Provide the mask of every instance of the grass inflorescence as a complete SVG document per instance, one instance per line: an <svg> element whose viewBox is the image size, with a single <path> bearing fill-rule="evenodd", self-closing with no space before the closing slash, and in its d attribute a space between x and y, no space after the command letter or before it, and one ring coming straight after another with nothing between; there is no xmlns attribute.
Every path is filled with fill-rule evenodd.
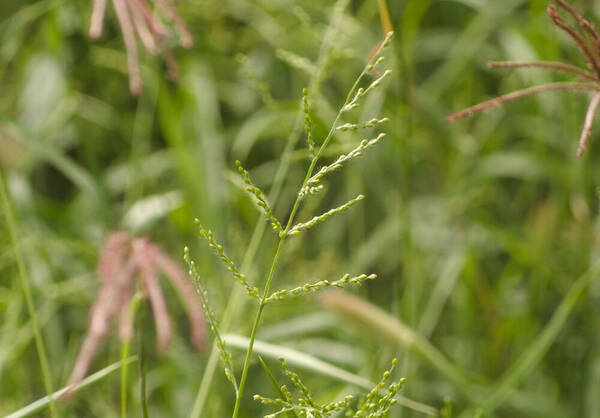
<svg viewBox="0 0 600 418"><path fill-rule="evenodd" d="M320 190L321 182L326 175L341 168L346 163L362 155L366 149L379 143L385 134L380 134L375 139L361 141L357 147L349 153L341 155L331 164L323 166L317 173L313 174L324 151L334 138L336 132L345 129L339 129L339 124L344 114L356 110L367 95L380 86L383 80L391 74L391 70L386 70L365 88L359 87L363 79L385 61L381 54L390 44L392 36L390 32L365 67L348 93L345 101L341 106L326 137L320 142L313 137L307 90L303 89L302 100L302 109L309 153L312 159L284 227L275 216L262 191L250 179L249 172L243 168L241 162L235 161L246 186L246 190L254 196L258 205L263 211L265 216L279 236L279 241L269 268L269 273L262 291L262 296L258 297L258 291L247 283L244 274L239 272L232 261L224 253L223 247L215 242L212 232L206 230L200 225L200 233L208 242L209 246L234 276L246 289L249 296L260 299L251 334L241 377L233 382L236 387L236 401L232 417L238 417L248 375L249 366L253 356L253 346L266 305L273 300L283 300L289 295L296 296L313 292L329 286L342 287L348 284L359 285L366 279L374 279L377 275L365 274L352 278L347 274L342 279L332 282L325 280L312 284L308 283L291 290L282 290L271 294L270 289L280 260L281 252L287 238L314 227L334 216L344 212L355 204L364 199L363 194L308 221L294 224L295 218L301 202L307 196ZM378 124L380 120L375 118L361 124L366 127L372 127ZM228 377L231 381L231 373L228 363L226 366ZM295 376L288 372L288 377ZM187 262L192 267L191 260ZM198 276L194 275L196 281Z"/></svg>
<svg viewBox="0 0 600 418"><path fill-rule="evenodd" d="M600 407L600 335L597 323L599 234L596 126L600 61L597 6L577 0L429 1L323 1L221 0L134 0L75 2L32 1L0 3L0 187L0 416L176 416L194 418L230 416L238 403L238 418L274 414L286 418L351 415L398 417L596 417ZM97 271L107 236L123 230L138 247L125 246L110 258L122 275ZM87 378L68 383L82 346L86 345ZM203 326L213 330L211 344L196 352L188 340L199 342ZM450 119L486 112L463 123L443 123L450 109L464 109ZM383 385L377 383L393 357L399 361ZM394 42L376 58L388 32L395 31ZM98 328L88 341L90 306ZM149 251L149 242L160 246L163 262ZM185 245L185 273L177 256ZM353 87L362 66L366 72ZM185 326L193 315L196 327Z"/></svg>

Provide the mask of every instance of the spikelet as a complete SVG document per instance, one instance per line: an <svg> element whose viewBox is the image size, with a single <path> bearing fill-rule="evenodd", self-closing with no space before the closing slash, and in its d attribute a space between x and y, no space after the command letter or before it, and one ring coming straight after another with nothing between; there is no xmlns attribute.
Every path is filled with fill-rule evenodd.
<svg viewBox="0 0 600 418"><path fill-rule="evenodd" d="M314 159L315 153L315 144L314 139L312 133L312 123L310 117L310 109L308 99L308 90L304 87L302 94L302 101L304 117L304 126L305 132L307 136L307 141L308 149L310 154Z"/></svg>

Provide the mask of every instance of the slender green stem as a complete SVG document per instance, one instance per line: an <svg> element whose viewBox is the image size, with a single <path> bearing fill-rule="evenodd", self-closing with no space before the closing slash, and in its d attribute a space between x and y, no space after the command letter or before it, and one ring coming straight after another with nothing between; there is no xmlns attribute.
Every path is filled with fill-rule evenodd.
<svg viewBox="0 0 600 418"><path fill-rule="evenodd" d="M281 235L277 249L272 262L268 277L266 281L263 293L251 332L248 348L237 395L233 414L231 418L237 418L238 416L250 362L252 355L254 342L270 290L270 286L278 263L282 248L293 223L302 198L298 193L290 214L287 224ZM367 72L368 68L372 68L372 64L379 54L381 47L374 56L367 64L348 93L345 101L338 112L325 139L312 159L303 182L299 190L302 190L308 183L312 175L321 155L334 136L335 131L339 121L347 106L351 101L360 83Z"/></svg>
<svg viewBox="0 0 600 418"><path fill-rule="evenodd" d="M14 251L19 273L21 284L25 298L33 329L36 347L42 373L45 390L50 402L49 404L51 416L54 418L58 417L54 400L51 396L53 392L52 379L49 367L42 335L34 303L20 246L18 238L17 225L12 210L2 171L0 169L0 199L2 202L2 207L5 217L12 246Z"/></svg>
<svg viewBox="0 0 600 418"><path fill-rule="evenodd" d="M145 367L145 359L144 340L143 321L144 313L143 309L139 316L138 331L138 340L139 372L140 394L140 398L142 410L142 418L148 418L148 410L146 392Z"/></svg>
<svg viewBox="0 0 600 418"><path fill-rule="evenodd" d="M127 418L127 367L126 362L129 354L130 342L127 340L122 342L121 347L121 418Z"/></svg>
<svg viewBox="0 0 600 418"><path fill-rule="evenodd" d="M128 338L122 342L121 349L121 418L127 418L127 392L128 368L127 366L129 362L130 340ZM134 295L130 304L129 315L129 319L130 323L133 323L139 302L143 299L143 294L139 292Z"/></svg>
<svg viewBox="0 0 600 418"><path fill-rule="evenodd" d="M252 354L254 342L262 315L263 310L266 305L266 300L274 273L286 236L288 230L289 230L291 218L279 242L276 253L273 260L268 278L266 282L264 290L251 332L250 340L242 373L239 389L236 397L236 401L233 416L234 418L238 416L242 396L247 378L248 369Z"/></svg>

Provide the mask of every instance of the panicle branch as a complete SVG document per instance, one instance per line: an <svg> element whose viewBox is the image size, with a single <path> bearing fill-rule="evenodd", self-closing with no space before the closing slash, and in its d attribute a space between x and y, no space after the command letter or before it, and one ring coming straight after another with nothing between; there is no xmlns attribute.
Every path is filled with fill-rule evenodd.
<svg viewBox="0 0 600 418"><path fill-rule="evenodd" d="M549 61L543 62L533 61L515 62L511 61L507 62L502 62L492 61L487 63L490 68L538 68L574 74L593 82L599 82L600 80L597 76L590 72L573 65L561 62L553 62Z"/></svg>
<svg viewBox="0 0 600 418"><path fill-rule="evenodd" d="M596 93L596 94L591 101L587 111L584 125L579 143L577 154L578 158L582 156L591 135L594 119L600 104L600 93Z"/></svg>
<svg viewBox="0 0 600 418"><path fill-rule="evenodd" d="M548 8L548 13L550 18L554 25L565 32L572 40L590 67L596 75L600 76L600 65L592 50L584 37L574 29L567 24L560 16L555 6L551 4ZM565 3L560 1L559 0L559 5L565 8Z"/></svg>
<svg viewBox="0 0 600 418"><path fill-rule="evenodd" d="M231 353L227 350L226 343L221 336L216 317L213 311L210 307L208 299L208 293L202 283L202 280L196 266L189 253L189 247L184 247L184 259L188 266L189 270L189 276L193 279L197 292L200 297L202 308L205 314L211 330L215 336L217 348L219 349L219 357L224 369L226 377L232 384L236 393L238 392L238 387L234 372L233 362Z"/></svg>
<svg viewBox="0 0 600 418"><path fill-rule="evenodd" d="M600 36L590 22L584 18L569 4L563 0L555 0L558 4L570 14L571 14L578 23L586 36L591 42L597 45L600 40ZM594 50L593 45L591 50Z"/></svg>
<svg viewBox="0 0 600 418"><path fill-rule="evenodd" d="M312 194L310 188L314 188L318 186L324 176L343 167L343 164L354 158L361 156L365 150L376 144L385 137L385 133L380 133L377 137L370 140L362 140L358 146L347 154L342 154L331 164L323 167L307 181L305 186L301 188L299 194L301 198L307 195Z"/></svg>
<svg viewBox="0 0 600 418"><path fill-rule="evenodd" d="M353 132L359 129L364 129L371 128L379 124L388 123L390 119L388 118L376 119L378 118L374 118L366 122L359 124L346 123L336 127L336 130L344 132L349 130Z"/></svg>
<svg viewBox="0 0 600 418"><path fill-rule="evenodd" d="M279 301L291 296L298 296L305 295L316 292L323 288L330 287L344 288L346 285L361 286L364 281L369 280L373 280L377 278L377 274L362 274L358 276L352 277L348 274L345 274L341 279L331 282L327 280L323 280L312 284L307 284L288 290L280 290L275 292L265 300L266 302Z"/></svg>
<svg viewBox="0 0 600 418"><path fill-rule="evenodd" d="M362 79L365 74L373 72L378 65L382 63L385 59L384 57L380 55L390 44L394 34L393 32L388 32L386 36L377 49L358 78L355 85L351 90L341 111L341 113L353 110L358 107L358 100L372 90L380 85L383 80L391 75L391 70L386 70L383 74L374 81L365 89L361 87L357 89L355 93L353 93L358 84Z"/></svg>
<svg viewBox="0 0 600 418"><path fill-rule="evenodd" d="M350 111L356 109L359 105L358 103L359 99L368 94L372 90L376 88L380 85L383 80L391 75L391 70L386 70L383 74L373 81L366 89L360 87L355 94L352 100L341 109L345 112ZM381 62L380 60L377 61Z"/></svg>
<svg viewBox="0 0 600 418"><path fill-rule="evenodd" d="M280 358L282 369L287 378L290 380L301 394L302 398L305 402L307 404L314 408L318 408L311 396L308 389L304 384L300 378L298 374L292 371L288 368L286 360L284 358Z"/></svg>
<svg viewBox="0 0 600 418"><path fill-rule="evenodd" d="M298 399L294 400L290 392L285 385L280 386L281 398L273 399L254 394L254 400L268 406L275 406L281 408L279 411L265 416L265 418L274 418L290 412L295 412L300 416L305 417L322 418L334 416L338 416L340 411L347 417L360 418L373 418L385 416L390 407L397 403L396 396L405 380L401 379L388 385L386 382L390 377L393 370L397 364L397 359L393 360L391 368L383 373L383 377L359 404L358 408L355 412L351 405L355 397L348 395L341 400L322 405L318 404L313 398L298 374L289 369L285 360L280 358L283 372L296 388L298 392Z"/></svg>
<svg viewBox="0 0 600 418"><path fill-rule="evenodd" d="M232 273L237 282L245 288L249 296L258 299L259 297L259 292L258 288L251 286L247 281L245 274L239 272L236 265L225 253L223 247L216 242L212 231L204 229L204 228L198 219L194 220L198 227L200 235L207 241L209 246L213 251L214 253L225 265L228 271Z"/></svg>
<svg viewBox="0 0 600 418"><path fill-rule="evenodd" d="M452 121L495 107L499 106L506 102L522 98L531 95L550 91L563 90L586 91L600 91L600 86L595 84L587 83L560 82L558 83L554 83L531 87L501 96L478 104L446 117L447 120Z"/></svg>
<svg viewBox="0 0 600 418"><path fill-rule="evenodd" d="M296 235L305 230L309 229L333 216L340 213L345 211L358 202L364 199L364 195L358 195L357 197L338 207L332 209L318 216L313 217L312 219L307 222L303 223L299 223L294 226L288 231L287 235Z"/></svg>
<svg viewBox="0 0 600 418"><path fill-rule="evenodd" d="M259 188L254 185L250 179L248 171L244 169L240 161L236 159L236 165L240 174L243 178L245 184L247 185L246 190L250 193L255 196L257 205L262 208L265 216L271 223L272 227L275 232L282 232L283 230L282 226L278 220L273 213L263 193Z"/></svg>

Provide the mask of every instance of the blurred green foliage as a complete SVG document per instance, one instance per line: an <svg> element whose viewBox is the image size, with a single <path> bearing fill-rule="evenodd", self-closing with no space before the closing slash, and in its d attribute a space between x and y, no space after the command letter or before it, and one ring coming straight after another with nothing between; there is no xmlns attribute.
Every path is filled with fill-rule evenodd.
<svg viewBox="0 0 600 418"><path fill-rule="evenodd" d="M376 332L354 327L351 321L324 311L313 298L268 307L259 339L307 353L374 381L396 356L400 360L397 375L408 378L401 394L441 409L449 396L454 414L470 414L511 377L487 417L597 417L600 413L600 280L586 280L548 341L542 332L578 278L597 262L599 171L592 165L600 156L596 133L583 159L574 155L588 100L576 94L559 92L528 98L454 124L447 123L443 116L495 95L564 77L535 70L489 70L487 60L562 60L583 66L568 40L548 23L545 0L388 0L394 31L392 80L365 104L360 118L389 117L388 135L379 148L352 163L353 169L332 176L328 190L303 210L327 208L363 192L368 198L346 215L311 232L285 250L277 288L368 271L379 275L358 293L430 342L473 386L463 388L420 354ZM92 42L87 36L91 2L36 1L0 2L0 163L18 220L21 241L56 389L65 384L87 327L88 312L99 285L94 266L105 234L119 228L150 236L178 260L186 244L196 256L218 318L235 284L199 241L192 221L195 216L222 236L233 259L241 260L259 215L235 177L234 160L241 160L258 186L268 191L308 80L307 72L289 65L285 52L316 60L333 2L320 0L187 0L177 6L195 38L194 48L173 50L181 70L178 84L166 80L162 58L141 54L144 89L138 98L129 94L123 41L110 4L102 39ZM30 322L17 276L15 257L2 216L0 228L0 415L8 414L45 395ZM147 390L151 416L189 416L210 349L196 354L187 343L185 314L171 288L165 286L178 333L165 356L155 355L151 315L145 316ZM315 139L321 139L351 82L382 35L376 0L355 0L348 9L321 88L315 99ZM118 376L112 374L58 407L63 416L119 416ZM285 217L306 167L305 142L300 140L275 213ZM229 416L235 398L220 370L214 380L203 417ZM320 401L328 402L354 390L351 386L305 371L302 378ZM258 361L251 369L243 417L259 416L262 407L250 399L253 393L273 395L271 384ZM120 349L115 326L92 365L94 371L118 360ZM242 305L229 331L249 335L251 307ZM584 0L573 2L591 22L600 22L600 7ZM352 149L357 138L341 134L327 159ZM134 375L131 379L131 414L139 414L139 395ZM247 276L258 283L265 274L266 263L256 263ZM265 235L257 260L271 256L273 240ZM521 355L542 342L549 347L523 363ZM408 409L394 408L390 417L420 416Z"/></svg>

